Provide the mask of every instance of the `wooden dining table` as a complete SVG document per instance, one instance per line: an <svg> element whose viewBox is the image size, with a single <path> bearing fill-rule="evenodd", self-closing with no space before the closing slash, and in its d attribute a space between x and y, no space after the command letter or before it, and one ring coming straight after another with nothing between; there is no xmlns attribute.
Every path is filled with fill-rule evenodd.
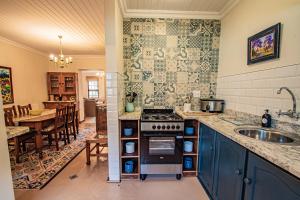
<svg viewBox="0 0 300 200"><path fill-rule="evenodd" d="M42 150L43 146L43 140L41 132L42 129L47 126L54 122L56 114L56 109L46 109L39 115L29 115L18 117L13 119L14 122L20 126L25 126L35 129L36 133L35 135L36 151L39 155L40 160L41 159L43 158L43 154Z"/></svg>

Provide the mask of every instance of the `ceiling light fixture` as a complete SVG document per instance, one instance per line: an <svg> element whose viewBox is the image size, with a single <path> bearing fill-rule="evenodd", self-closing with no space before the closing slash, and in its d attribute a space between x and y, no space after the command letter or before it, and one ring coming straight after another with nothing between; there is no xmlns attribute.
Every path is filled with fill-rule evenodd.
<svg viewBox="0 0 300 200"><path fill-rule="evenodd" d="M62 36L60 35L58 35L58 37L60 41L60 54L57 56L53 54L51 54L49 55L49 59L50 61L55 63L56 66L57 64L60 68L64 68L73 62L72 57L68 56L70 57L65 57L64 53L63 55L62 42Z"/></svg>

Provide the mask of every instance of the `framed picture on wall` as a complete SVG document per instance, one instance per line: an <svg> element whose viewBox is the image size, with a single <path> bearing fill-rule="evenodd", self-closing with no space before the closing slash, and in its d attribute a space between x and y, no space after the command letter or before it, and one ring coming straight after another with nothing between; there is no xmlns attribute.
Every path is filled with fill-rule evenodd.
<svg viewBox="0 0 300 200"><path fill-rule="evenodd" d="M263 61L279 58L280 54L280 41L281 23L272 26L248 38L248 44L247 63L248 65L256 63Z"/></svg>
<svg viewBox="0 0 300 200"><path fill-rule="evenodd" d="M6 67L0 66L0 84L2 96L3 102L3 104L7 104L14 103L13 89L12 80L12 76L11 69L10 67Z"/></svg>

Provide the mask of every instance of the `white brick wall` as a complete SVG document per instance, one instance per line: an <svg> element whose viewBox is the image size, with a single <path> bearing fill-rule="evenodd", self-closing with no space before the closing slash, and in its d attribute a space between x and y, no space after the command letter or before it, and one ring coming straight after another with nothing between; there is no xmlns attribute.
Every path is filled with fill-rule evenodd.
<svg viewBox="0 0 300 200"><path fill-rule="evenodd" d="M109 145L108 152L109 175L109 177L110 181L118 181L120 180L119 159L119 135L118 112L119 108L118 95L118 73L114 72L111 73L106 73L106 77L107 97L107 118L108 124L107 122L108 140Z"/></svg>
<svg viewBox="0 0 300 200"><path fill-rule="evenodd" d="M277 119L277 115L276 112L280 109L283 111L287 111L288 109L292 109L292 103L291 96L284 90L281 94L277 94L278 89L283 86L289 87L296 96L297 104L297 111L300 112L300 64L287 66L259 71L230 76L218 77L217 84L217 97L225 100L226 104L225 108L257 115L262 115L265 109L269 109L273 118ZM281 116L278 120L300 124L300 120L296 121L285 116Z"/></svg>

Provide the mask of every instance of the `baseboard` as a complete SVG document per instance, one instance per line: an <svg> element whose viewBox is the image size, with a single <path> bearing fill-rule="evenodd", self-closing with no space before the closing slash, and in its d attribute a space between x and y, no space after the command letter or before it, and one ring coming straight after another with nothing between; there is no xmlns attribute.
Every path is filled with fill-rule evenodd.
<svg viewBox="0 0 300 200"><path fill-rule="evenodd" d="M122 181L118 180L109 180L109 177L107 177L107 181L105 182L110 183L120 183Z"/></svg>

